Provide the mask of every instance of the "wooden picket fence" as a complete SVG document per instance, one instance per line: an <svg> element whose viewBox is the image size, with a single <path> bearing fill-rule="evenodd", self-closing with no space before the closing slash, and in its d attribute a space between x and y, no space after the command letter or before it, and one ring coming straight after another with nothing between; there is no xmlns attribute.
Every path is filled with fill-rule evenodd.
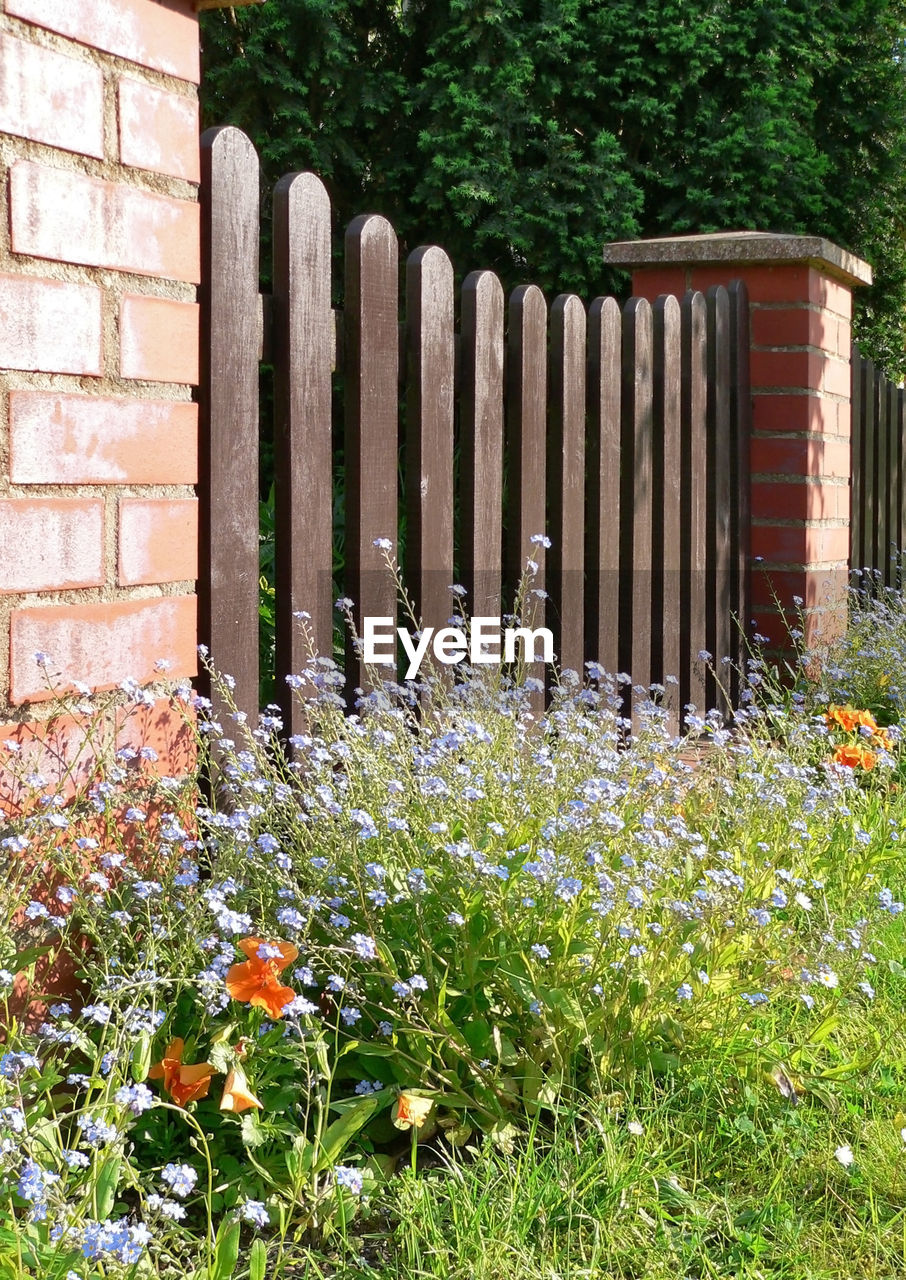
<svg viewBox="0 0 906 1280"><path fill-rule="evenodd" d="M742 283L676 298L583 301L564 293L549 306L536 285L521 285L507 299L492 271L468 274L457 301L452 265L440 247L418 248L405 262L405 316L400 318L398 238L383 216L361 215L346 229L341 312L332 307L331 208L324 185L308 172L284 177L273 191L273 297L259 297L259 165L251 142L233 127L203 136L202 553L201 634L218 669L234 676L236 705L254 722L258 712L258 396L261 359L273 367L275 405L277 680L289 732L305 723L284 682L308 658L296 612L306 610L318 652L331 654L334 586L354 600L357 615L395 616L395 590L375 539L395 539L403 516L405 579L424 625L443 626L455 609L450 584L463 583L472 615L505 613L527 558L535 559L560 666L579 670L590 659L645 686L675 676L664 697L675 724L686 701L709 707L721 696L698 660L699 651L739 658L742 644L732 618L748 619L748 303ZM345 582L332 583L334 429L333 378L342 380L345 487ZM346 673L349 692L368 677L348 652ZM547 553L530 539L541 532L552 539Z"/></svg>
<svg viewBox="0 0 906 1280"><path fill-rule="evenodd" d="M854 346L852 357L852 446L850 567L854 570L871 570L876 584L899 587L899 553L904 544L904 503L906 480L904 445L905 426L903 389L883 373Z"/></svg>

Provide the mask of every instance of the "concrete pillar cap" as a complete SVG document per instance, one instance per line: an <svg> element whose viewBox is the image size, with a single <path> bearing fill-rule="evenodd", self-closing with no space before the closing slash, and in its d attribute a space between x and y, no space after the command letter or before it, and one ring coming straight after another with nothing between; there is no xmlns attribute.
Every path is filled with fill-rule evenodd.
<svg viewBox="0 0 906 1280"><path fill-rule="evenodd" d="M727 264L780 266L803 264L814 268L852 287L870 285L874 279L870 265L836 244L821 237L750 231L728 232L613 242L604 246L603 255L605 264L629 270L655 266L706 265L718 266Z"/></svg>

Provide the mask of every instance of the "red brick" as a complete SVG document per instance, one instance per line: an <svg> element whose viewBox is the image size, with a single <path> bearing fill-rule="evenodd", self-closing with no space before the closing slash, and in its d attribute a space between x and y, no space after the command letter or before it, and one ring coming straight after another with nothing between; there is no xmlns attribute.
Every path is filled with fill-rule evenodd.
<svg viewBox="0 0 906 1280"><path fill-rule="evenodd" d="M750 463L753 476L777 474L803 476L825 476L847 479L850 474L851 452L849 442L816 438L791 438L759 436L751 440Z"/></svg>
<svg viewBox="0 0 906 1280"><path fill-rule="evenodd" d="M751 302L817 302L818 285L817 274L804 265L794 265L784 264L776 266L731 263L720 266L693 266L691 274L691 287L702 292L715 285L727 285L736 277L745 281Z"/></svg>
<svg viewBox="0 0 906 1280"><path fill-rule="evenodd" d="M196 669L196 600L194 596L178 596L132 601L121 601L15 610L11 615L10 699L13 704L49 698L45 674L33 658L40 651L49 655L48 673L60 673L59 689L69 687L72 681L82 681L96 689L113 688L129 676L145 685L161 677L156 665L160 661L169 662L168 677L194 676Z"/></svg>
<svg viewBox="0 0 906 1280"><path fill-rule="evenodd" d="M196 580L198 575L198 506L196 498L176 499L147 499L125 498L119 502L119 561L118 580L121 585L131 585Z"/></svg>
<svg viewBox="0 0 906 1280"><path fill-rule="evenodd" d="M753 388L794 388L817 389L823 366L821 357L809 351L776 351L752 350L750 358L750 375Z"/></svg>
<svg viewBox="0 0 906 1280"><path fill-rule="evenodd" d="M83 61L2 33L0 37L0 131L23 137L55 147L99 158L104 155L103 110L103 77L101 69Z"/></svg>
<svg viewBox="0 0 906 1280"><path fill-rule="evenodd" d="M199 365L199 308L197 304L179 302L142 295L127 295L122 299L120 315L120 372L122 377L172 383L197 384Z"/></svg>
<svg viewBox="0 0 906 1280"><path fill-rule="evenodd" d="M169 0L168 4L154 0L6 0L6 13L69 37L76 41L197 84L199 77L199 38L193 0Z"/></svg>
<svg viewBox="0 0 906 1280"><path fill-rule="evenodd" d="M193 728L194 714L191 706L184 704L174 706L168 699L158 699L151 707L143 705L127 709L117 708L117 721L116 748L129 747L138 750L149 748L156 752L158 759L143 766L143 772L174 777L184 777L193 771L197 757L197 740Z"/></svg>
<svg viewBox="0 0 906 1280"><path fill-rule="evenodd" d="M4 318L0 330L0 368L91 375L101 375L102 368L101 290L95 286L60 282L33 277L2 274L0 278L0 314Z"/></svg>
<svg viewBox="0 0 906 1280"><path fill-rule="evenodd" d="M632 282L632 296L644 297L653 302L660 294L671 294L681 298L686 291L687 270L683 267L661 267L643 268L633 271Z"/></svg>
<svg viewBox="0 0 906 1280"><path fill-rule="evenodd" d="M754 519L792 519L813 520L848 519L850 510L849 487L844 484L821 483L797 484L753 480L751 487L751 508Z"/></svg>
<svg viewBox="0 0 906 1280"><path fill-rule="evenodd" d="M852 372L848 355L846 359L834 358L829 358L825 361L819 384L819 389L828 393L850 398L852 385Z"/></svg>
<svg viewBox="0 0 906 1280"><path fill-rule="evenodd" d="M119 83L119 133L120 159L124 164L196 182L200 180L199 125L199 107L196 99L161 89L124 77Z"/></svg>
<svg viewBox="0 0 906 1280"><path fill-rule="evenodd" d="M197 405L187 402L98 397L52 392L16 390L10 392L10 479L17 484L195 484L198 478Z"/></svg>
<svg viewBox="0 0 906 1280"><path fill-rule="evenodd" d="M177 200L66 170L20 161L10 170L10 213L12 250L16 253L193 282L200 278L200 210L195 202Z"/></svg>
<svg viewBox="0 0 906 1280"><path fill-rule="evenodd" d="M751 531L751 553L769 563L815 565L848 559L850 537L848 525L836 527L780 526L753 524Z"/></svg>
<svg viewBox="0 0 906 1280"><path fill-rule="evenodd" d="M794 609L794 596L802 599L804 609L813 609L827 606L833 599L833 592L838 584L839 572L835 570L816 569L786 570L762 569L756 564L751 575L751 605L753 609L774 609L774 594L783 607Z"/></svg>
<svg viewBox="0 0 906 1280"><path fill-rule="evenodd" d="M787 393L764 392L756 390L753 395L753 428L755 432L767 431L772 432L784 431L821 433L831 435L838 434L838 423L837 402L821 397L817 393L796 395Z"/></svg>
<svg viewBox="0 0 906 1280"><path fill-rule="evenodd" d="M837 339L836 348L837 354L851 362L852 354L852 339L851 324L848 320L838 319L837 324Z"/></svg>
<svg viewBox="0 0 906 1280"><path fill-rule="evenodd" d="M751 341L755 346L782 347L812 346L833 352L837 352L837 335L838 319L829 312L802 305L797 307L753 307L751 314Z"/></svg>
<svg viewBox="0 0 906 1280"><path fill-rule="evenodd" d="M104 505L102 501L82 498L0 499L0 593L38 591L101 585L104 580L103 532L104 528Z"/></svg>

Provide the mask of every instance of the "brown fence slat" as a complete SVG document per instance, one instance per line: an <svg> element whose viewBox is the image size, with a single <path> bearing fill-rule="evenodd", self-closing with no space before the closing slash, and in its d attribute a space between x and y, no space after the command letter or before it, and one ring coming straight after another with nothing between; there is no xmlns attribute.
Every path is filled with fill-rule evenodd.
<svg viewBox="0 0 906 1280"><path fill-rule="evenodd" d="M906 541L906 400L903 389L897 389L897 430L899 441L900 477L898 493L899 521L898 561L895 585L901 591L904 587L902 568L904 548L904 541Z"/></svg>
<svg viewBox="0 0 906 1280"><path fill-rule="evenodd" d="M652 677L666 686L662 704L668 709L671 731L678 732L680 712L678 683L667 683L668 676L678 682L680 666L681 493L682 489L681 451L681 317L679 300L671 295L661 295L653 305L653 385L654 419L653 444L652 641Z"/></svg>
<svg viewBox="0 0 906 1280"><path fill-rule="evenodd" d="M234 678L233 699L252 727L257 725L259 705L258 676L258 601L259 555L258 531L259 165L251 141L235 127L208 129L201 138L202 183L201 190L202 249L200 415L200 522L199 639L208 646L214 667Z"/></svg>
<svg viewBox="0 0 906 1280"><path fill-rule="evenodd" d="M454 281L452 265L444 250L433 246L417 248L408 258L406 269L408 356L405 487L407 516L406 535L406 581L415 605L416 616L425 626L444 627L453 611L450 590L453 580Z"/></svg>
<svg viewBox="0 0 906 1280"><path fill-rule="evenodd" d="M879 582L886 582L889 553L888 507L887 498L890 479L889 460L889 425L887 391L887 381L881 373L876 372L876 421L877 425L876 446L876 482L877 506L874 514L877 526L876 555L876 566L879 572Z"/></svg>
<svg viewBox="0 0 906 1280"><path fill-rule="evenodd" d="M613 297L596 298L589 309L588 323L586 557L587 580L586 634L588 659L599 662L612 675L618 670L620 511L621 386L622 315L619 305Z"/></svg>
<svg viewBox="0 0 906 1280"><path fill-rule="evenodd" d="M529 558L539 566L530 585L533 590L544 590L546 549L530 539L546 533L546 512L547 306L541 290L535 285L519 286L511 295L508 311L507 360L507 391L508 531L506 549L507 582L505 604L507 608ZM544 613L539 600L529 591L522 613L523 625L534 628L543 625ZM531 676L544 681L546 668L536 662L528 667ZM536 714L543 708L543 694L532 694L532 707Z"/></svg>
<svg viewBox="0 0 906 1280"><path fill-rule="evenodd" d="M718 683L725 685L726 670L721 661L731 653L730 580L732 556L730 533L731 508L730 365L730 312L728 291L721 285L707 290L708 324L708 511L707 523L708 648L718 675L717 681L712 675L706 679L707 707L715 706L720 695Z"/></svg>
<svg viewBox="0 0 906 1280"><path fill-rule="evenodd" d="M849 561L851 570L860 570L864 563L863 538L863 520L862 516L864 468L863 456L864 444L863 437L864 431L862 401L863 384L860 353L857 345L853 344L851 350L851 470L850 493L850 552Z"/></svg>
<svg viewBox="0 0 906 1280"><path fill-rule="evenodd" d="M467 277L462 287L461 394L460 425L461 449L461 491L463 583L468 591L467 601L471 616L500 616L502 567L504 299L501 283L493 271L475 271Z"/></svg>
<svg viewBox="0 0 906 1280"><path fill-rule="evenodd" d="M549 435L549 459L552 550L549 559L548 583L550 592L549 625L554 632L556 652L561 669L572 669L582 676L585 657L584 611L586 350L586 317L584 305L576 295L560 294L551 308L551 429Z"/></svg>
<svg viewBox="0 0 906 1280"><path fill-rule="evenodd" d="M707 645L706 538L707 488L707 304L703 294L689 292L681 301L682 477L681 562L681 651L680 690L681 708L690 702L703 712L705 694L701 668L696 657Z"/></svg>
<svg viewBox="0 0 906 1280"><path fill-rule="evenodd" d="M735 661L730 673L731 704L738 706L748 653L746 640L751 630L751 578L750 555L751 493L750 452L751 448L752 404L750 385L750 317L748 291L744 281L734 279L728 289L730 308L730 417L731 427L730 460L731 528L730 607L734 619L730 651Z"/></svg>
<svg viewBox="0 0 906 1280"><path fill-rule="evenodd" d="M310 659L310 646L318 656L332 656L332 501L331 368L333 356L334 319L331 307L331 209L326 189L313 173L285 175L275 186L273 218L273 294L272 323L275 405L275 454L276 684L286 732L296 735L304 729L304 709L285 682L286 675L299 675ZM295 614L304 611L310 615L304 628Z"/></svg>
<svg viewBox="0 0 906 1280"><path fill-rule="evenodd" d="M344 308L346 449L346 593L353 599L358 627L365 616L396 619L396 590L386 566L385 553L374 544L377 539L390 539L396 552L397 516L397 463L399 342L398 317L398 242L391 224L379 215L361 215L350 224L345 236L345 304ZM364 684L364 671L350 644L347 653L347 684L350 689Z"/></svg>
<svg viewBox="0 0 906 1280"><path fill-rule="evenodd" d="M884 580L888 586L893 585L895 574L895 557L900 545L899 525L900 519L900 509L899 498L900 476L899 432L897 419L898 395L896 384L885 377L884 383L887 457L886 517L887 541L884 562Z"/></svg>
<svg viewBox="0 0 906 1280"><path fill-rule="evenodd" d="M651 682L651 609L653 486L653 410L652 365L653 328L651 304L643 298L630 298L623 310L622 391L622 444L623 448L621 510L623 517L621 560L621 665L631 676L635 686L648 686Z"/></svg>
<svg viewBox="0 0 906 1280"><path fill-rule="evenodd" d="M877 439L875 368L872 361L862 358L861 366L862 472L862 544L864 563L861 567L872 569L876 568L876 522L874 512L877 499L877 476L876 461Z"/></svg>

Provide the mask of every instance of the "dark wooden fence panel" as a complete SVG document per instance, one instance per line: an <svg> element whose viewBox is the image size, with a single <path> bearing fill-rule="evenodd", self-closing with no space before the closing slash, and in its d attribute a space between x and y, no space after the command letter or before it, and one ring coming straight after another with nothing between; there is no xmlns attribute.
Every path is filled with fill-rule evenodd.
<svg viewBox="0 0 906 1280"><path fill-rule="evenodd" d="M504 294L499 279L490 271L475 271L466 278L462 292L461 385L460 389L461 491L461 538L463 575L469 609L473 616L500 616L503 563L503 530Z"/></svg>
<svg viewBox="0 0 906 1280"><path fill-rule="evenodd" d="M385 538L395 545L398 525L397 460L399 342L398 299L398 242L392 226L379 215L361 215L350 224L345 237L345 293L344 326L345 347L346 483L346 593L353 600L359 634L364 616L396 619L396 587L387 571L384 551L377 543ZM347 675L351 689L366 684L363 666L350 645L347 650Z"/></svg>
<svg viewBox="0 0 906 1280"><path fill-rule="evenodd" d="M707 305L702 293L687 293L681 302L681 400L682 422L681 444L682 472L684 479L681 524L682 541L680 701L683 708L691 702L702 711L705 695L703 672L697 656L707 645L706 533L707 523L707 393L708 359Z"/></svg>
<svg viewBox="0 0 906 1280"><path fill-rule="evenodd" d="M199 636L219 669L234 680L232 696L238 710L255 726L259 709L258 616L259 549L258 527L259 231L259 168L257 156L248 138L233 127L206 130L201 139L202 182L201 197L202 249L200 410L200 529Z"/></svg>
<svg viewBox="0 0 906 1280"><path fill-rule="evenodd" d="M257 281L258 209L257 160L245 136L230 128L205 135L205 248L203 422L204 571L200 588L204 637L217 667L235 676L238 706L254 721L257 698L257 363L266 351L275 373L276 681L290 734L304 729L304 714L284 680L305 668L311 649L328 656L333 648L334 431L333 372L341 379L345 418L344 478L345 576L336 588L351 598L360 635L364 616L397 620L396 589L382 542L394 546L422 625L442 628L456 608L448 592L459 567L472 616L507 616L528 560L536 564L519 610L522 626L551 628L558 666L581 672L587 659L630 674L637 689L661 683L671 726L680 727L686 701L706 709L718 696L714 682L704 689L700 650L741 661L744 655L730 614L746 620L748 608L748 451L750 424L748 301L743 286L649 301L598 298L587 311L577 296L561 294L550 308L534 284L515 289L507 305L499 280L492 272L473 272L463 284L459 335L455 331L454 269L442 248L417 249L406 262L405 321L400 320L398 244L391 224L375 214L356 218L346 231L343 311L332 311L331 214L325 187L313 174L289 174L274 190L274 298L260 300ZM903 396L862 363L855 435L859 502L884 492L886 533L858 520L858 537L877 556L882 537L901 535ZM347 694L375 679L351 643L344 658ZM539 661L532 709L541 714L548 673Z"/></svg>
<svg viewBox="0 0 906 1280"><path fill-rule="evenodd" d="M409 257L406 268L408 356L406 439L406 507L407 513L406 578L417 616L427 626L444 627L451 614L454 555L453 530L454 506L453 475L454 381L454 276L451 262L444 251L434 246L417 249Z"/></svg>
<svg viewBox="0 0 906 1280"><path fill-rule="evenodd" d="M682 395L681 378L681 310L678 298L663 294L655 303L653 310L654 344L653 388L654 400L654 502L653 565L661 567L652 582L652 671L654 679L665 686L663 701L669 712L671 726L677 731L681 722L678 683L681 658L680 640L681 578L681 509L683 480L681 450Z"/></svg>
<svg viewBox="0 0 906 1280"><path fill-rule="evenodd" d="M331 369L333 361L334 321L331 305L331 209L326 189L314 174L304 173L283 177L274 191L272 344L275 402L274 470L275 478L276 671L294 675L306 669L312 647L316 654L331 657L333 645L332 604L332 432ZM294 735L304 729L302 704L282 678L276 684L286 730ZM304 627L298 615L308 613Z"/></svg>
<svg viewBox="0 0 906 1280"><path fill-rule="evenodd" d="M874 585L902 586L899 556L906 533L906 450L903 390L860 353L855 344L852 349L852 399L851 512L850 564L858 581L867 586L869 580L859 573L868 570Z"/></svg>
<svg viewBox="0 0 906 1280"><path fill-rule="evenodd" d="M588 404L587 427L586 561L587 571L586 647L589 660L599 662L607 672L615 673L618 667L619 606L621 413L622 314L615 298L598 298L591 305L588 321Z"/></svg>
<svg viewBox="0 0 906 1280"><path fill-rule="evenodd" d="M650 302L641 298L630 298L623 311L622 404L622 482L621 509L627 513L623 521L621 556L621 577L623 584L620 617L621 639L621 666L632 678L635 686L648 686L651 682L651 609L653 506L653 322Z"/></svg>
<svg viewBox="0 0 906 1280"><path fill-rule="evenodd" d="M551 416L549 436L549 458L552 549L550 553L548 581L551 597L549 618L561 667L582 674L585 655L584 599L585 503L586 313L580 298L564 293L556 298L551 311Z"/></svg>

